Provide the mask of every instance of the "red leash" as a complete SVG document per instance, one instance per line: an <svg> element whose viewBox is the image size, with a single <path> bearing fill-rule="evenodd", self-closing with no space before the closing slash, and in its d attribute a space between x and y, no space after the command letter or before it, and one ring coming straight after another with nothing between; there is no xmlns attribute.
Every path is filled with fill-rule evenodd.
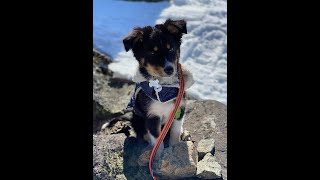
<svg viewBox="0 0 320 180"><path fill-rule="evenodd" d="M174 108L172 109L168 118L155 144L152 150L149 161L149 169L152 176L154 180L158 179L153 175L152 165L153 161L153 160L159 148L172 124L175 117L175 115L180 105L183 98L184 93L185 89L185 84L183 75L181 65L182 64L178 63L178 74L180 79L179 86L180 87L178 93L175 104Z"/></svg>

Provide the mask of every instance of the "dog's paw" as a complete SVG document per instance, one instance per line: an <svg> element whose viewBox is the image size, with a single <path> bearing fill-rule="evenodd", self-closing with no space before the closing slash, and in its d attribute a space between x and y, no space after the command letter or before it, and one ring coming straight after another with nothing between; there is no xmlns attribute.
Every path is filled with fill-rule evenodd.
<svg viewBox="0 0 320 180"><path fill-rule="evenodd" d="M164 145L162 142L158 149L156 153L155 158L156 159L160 158L161 155L164 150ZM150 149L150 155L154 146L150 144L146 149L146 151L149 151Z"/></svg>
<svg viewBox="0 0 320 180"><path fill-rule="evenodd" d="M138 164L141 166L148 166L149 161L153 146L152 148L151 144L150 146L146 147L142 153L142 155L141 153L138 160Z"/></svg>

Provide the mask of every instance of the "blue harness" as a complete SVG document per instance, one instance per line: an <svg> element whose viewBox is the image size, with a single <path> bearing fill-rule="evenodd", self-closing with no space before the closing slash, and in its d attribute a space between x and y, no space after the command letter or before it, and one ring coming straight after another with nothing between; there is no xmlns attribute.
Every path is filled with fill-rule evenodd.
<svg viewBox="0 0 320 180"><path fill-rule="evenodd" d="M137 94L142 90L148 97L154 100L159 101L163 103L168 102L175 99L177 96L179 88L175 87L166 87L166 85L164 85L160 86L160 90L156 90L158 89L155 87L150 86L150 82L146 81L142 81L144 82L140 82L136 83L135 90L127 106L127 110L129 108L133 108L134 111L138 116L143 117L144 117L143 113L135 106L135 102Z"/></svg>

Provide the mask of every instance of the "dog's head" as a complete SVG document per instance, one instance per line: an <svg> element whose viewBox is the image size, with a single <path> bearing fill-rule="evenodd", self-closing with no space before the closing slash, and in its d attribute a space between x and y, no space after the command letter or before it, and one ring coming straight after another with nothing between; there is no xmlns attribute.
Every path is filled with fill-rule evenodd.
<svg viewBox="0 0 320 180"><path fill-rule="evenodd" d="M129 35L124 38L123 41L126 51L132 50L134 55L136 59L139 63L139 69L143 76L148 79L153 76L154 77L169 77L175 75L177 71L177 66L180 55L180 48L182 35L187 33L186 24L185 20L180 20L174 21L169 19L163 24L158 24L153 27L147 26L142 28L138 27L133 29L133 31L129 33Z"/></svg>

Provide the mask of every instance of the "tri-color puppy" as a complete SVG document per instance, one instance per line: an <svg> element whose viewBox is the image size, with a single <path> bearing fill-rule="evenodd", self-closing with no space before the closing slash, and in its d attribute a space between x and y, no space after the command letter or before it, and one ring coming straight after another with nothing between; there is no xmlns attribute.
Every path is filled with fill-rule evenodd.
<svg viewBox="0 0 320 180"><path fill-rule="evenodd" d="M153 27L147 26L142 28L138 27L133 29L123 40L126 51L132 50L134 56L139 63L139 66L133 80L136 84L136 87L128 107L132 107L134 110L132 125L138 137L143 138L149 142L153 146L161 131L161 128L166 121L173 107L178 92L179 84L177 65L179 63L181 39L183 34L187 34L186 23L183 19L175 21L169 19L163 24L158 24ZM185 96L169 132L170 134L169 145L174 145L180 141L184 119L185 107ZM182 67L183 72L186 83L186 90L194 83L192 75L189 71ZM158 148L160 153L164 147L163 144Z"/></svg>

